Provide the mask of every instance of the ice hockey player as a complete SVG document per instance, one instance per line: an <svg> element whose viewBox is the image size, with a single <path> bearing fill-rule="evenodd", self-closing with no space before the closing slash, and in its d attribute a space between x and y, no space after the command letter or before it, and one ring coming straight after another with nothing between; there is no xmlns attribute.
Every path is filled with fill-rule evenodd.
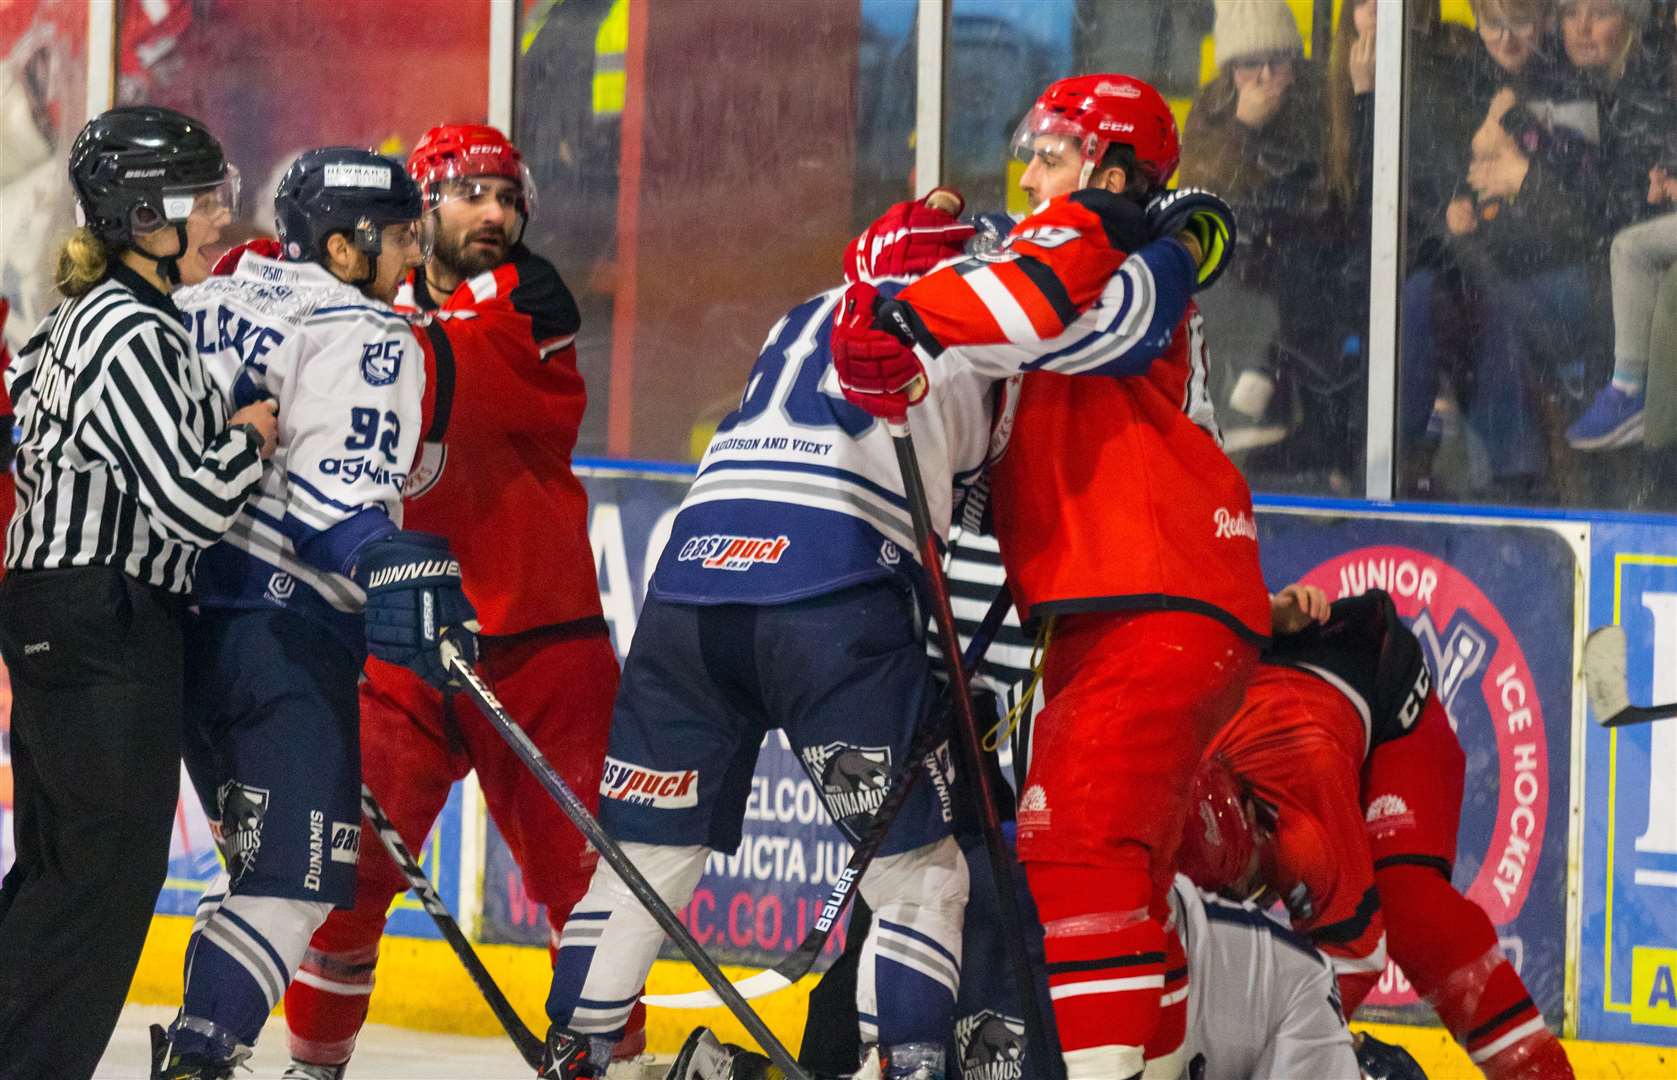
<svg viewBox="0 0 1677 1080"><path fill-rule="evenodd" d="M1328 604L1319 588L1289 585L1298 615L1289 634L1279 632L1249 686L1239 711L1217 737L1195 777L1196 809L1183 838L1182 867L1204 887L1250 891L1246 877L1256 878L1287 906L1294 928L1309 936L1335 964L1347 1016L1353 1014L1392 957L1489 1080L1559 1080L1573 1075L1560 1042L1549 1030L1518 974L1502 953L1487 914L1451 887L1466 761L1414 634L1403 624L1388 594L1375 590ZM1228 823L1249 813L1266 826L1258 849L1230 848Z"/></svg>
<svg viewBox="0 0 1677 1080"><path fill-rule="evenodd" d="M1039 719L1018 818L1019 853L1045 929L1051 997L1069 1079L1131 1077L1182 1046L1184 1010L1160 1007L1168 973L1183 969L1179 942L1165 932L1168 893L1194 765L1213 734L1233 711L1271 625L1247 486L1221 450L1206 389L1205 341L1185 283L1209 283L1220 263L1227 217L1193 211L1195 193L1158 195L1178 163L1178 138L1169 107L1150 85L1121 74L1096 74L1059 81L1045 91L1019 128L1014 145L1031 160L1020 183L1036 207L992 254L930 273L889 300L853 285L833 332L835 359L848 399L882 418L907 413L952 357L1024 373L1011 441L992 471L996 535L1020 613L1045 624L1044 688L1049 701ZM1201 267L1177 244L1173 274L1141 247L1136 227L1151 196L1157 217L1180 212L1200 243ZM1094 300L1138 348L1103 368L1088 355L1103 339L1076 331L1074 319ZM1093 371L1113 378L1074 381L1065 375Z"/></svg>
<svg viewBox="0 0 1677 1080"><path fill-rule="evenodd" d="M886 796L886 783L933 704L935 685L922 638L921 575L894 450L883 424L845 400L831 365L829 327L845 291L831 290L797 306L769 332L738 409L719 425L653 574L615 710L601 809L602 822L673 907L687 902L709 852L738 845L748 779L765 729L782 726L841 828L854 837ZM863 949L857 996L861 1042L878 1045L885 1077L941 1077L958 971L967 871L949 831L948 772L940 762L908 802L860 888L877 919ZM549 1008L549 1076L586 1076L605 1061L662 936L616 876L602 865L563 932ZM1083 347L1065 361L1066 370L1103 374L1157 356L1184 315L1195 278L1195 260L1173 234L1149 244L1150 225L1138 204L1124 223L1137 255L1120 271L1113 303L1066 312ZM993 431L1005 441L1011 377L1026 360L1016 351L967 364L953 351L930 374L924 405L908 418L919 447L936 530L946 536L956 478L970 482L989 457ZM952 252L971 231L944 217ZM913 217L930 207L895 207Z"/></svg>
<svg viewBox="0 0 1677 1080"><path fill-rule="evenodd" d="M283 261L245 252L233 272L176 294L207 371L233 403L269 395L280 403L279 446L258 490L227 537L203 555L193 593L198 610L187 631L187 760L194 783L218 827L226 866L201 898L186 956L184 1006L167 1032L153 1028L154 1077L177 1080L228 1078L245 1058L329 910L353 901L360 821L356 686L365 653L408 666L439 684L445 677L439 649L446 634L473 652L458 564L439 537L402 530L400 492L417 445L425 369L421 340L387 302L422 251L420 192L399 164L364 150L338 147L305 152L286 172L274 197Z"/></svg>
<svg viewBox="0 0 1677 1080"><path fill-rule="evenodd" d="M409 155L408 170L422 190L436 236L433 254L403 283L396 305L418 315L436 356L436 376L428 386L420 457L404 492L408 526L444 536L462 561L465 588L482 621L479 670L573 789L591 801L598 792L619 668L602 614L588 534L586 495L570 466L586 398L573 343L580 323L574 300L552 264L521 244L524 227L536 207L536 191L517 149L494 127L452 123L428 130ZM597 857L534 779L465 698L446 695L405 669L373 658L360 692L363 778L412 850L418 851L455 782L475 768L489 810L521 869L529 896L546 905L554 937L585 888ZM368 826L352 909L336 910L316 934L285 1000L295 1078L337 1077L366 1016L380 938L391 901L407 884ZM637 1054L645 1040L638 1008L619 1056Z"/></svg>

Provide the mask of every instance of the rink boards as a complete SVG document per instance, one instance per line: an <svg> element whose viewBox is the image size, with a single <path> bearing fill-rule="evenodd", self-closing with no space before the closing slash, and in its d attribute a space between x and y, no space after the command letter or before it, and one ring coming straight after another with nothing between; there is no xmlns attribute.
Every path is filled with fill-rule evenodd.
<svg viewBox="0 0 1677 1080"><path fill-rule="evenodd" d="M1258 523L1270 587L1301 579L1323 585L1331 596L1377 586L1389 591L1423 643L1469 762L1455 883L1486 910L1541 1009L1569 1035L1589 1040L1677 1044L1677 722L1601 731L1591 720L1577 671L1582 637L1592 627L1622 621L1629 635L1631 700L1638 703L1677 700L1677 524L1625 516L1549 515L1292 499L1260 499ZM777 734L763 744L740 852L714 856L683 920L718 958L730 964L767 964L797 945L849 851L826 820L808 778ZM690 476L688 469L598 463L580 470L592 501L590 532L606 616L620 655L631 640L644 584ZM422 857L444 897L481 942L546 946L545 912L525 897L516 868L470 781L457 787ZM168 882L157 910L186 915L217 864L203 813L183 798ZM1431 1016L1391 967L1362 1016L1423 1024ZM404 897L393 914L391 933L423 940L438 936L418 904Z"/></svg>

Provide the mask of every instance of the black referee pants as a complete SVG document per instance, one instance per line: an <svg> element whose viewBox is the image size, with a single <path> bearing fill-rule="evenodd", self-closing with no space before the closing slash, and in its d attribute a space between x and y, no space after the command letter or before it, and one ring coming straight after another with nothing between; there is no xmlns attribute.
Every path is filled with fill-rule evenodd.
<svg viewBox="0 0 1677 1080"><path fill-rule="evenodd" d="M177 796L183 717L183 605L179 599L109 567L13 572L0 582L0 645L12 682L11 742L17 860L0 887L0 1080L77 1080L92 1077L119 1017L164 879Z"/></svg>

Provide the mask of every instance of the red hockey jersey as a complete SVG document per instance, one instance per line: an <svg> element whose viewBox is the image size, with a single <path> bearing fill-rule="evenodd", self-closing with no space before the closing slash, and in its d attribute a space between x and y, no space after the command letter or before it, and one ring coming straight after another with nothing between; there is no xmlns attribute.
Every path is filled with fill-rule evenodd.
<svg viewBox="0 0 1677 1080"><path fill-rule="evenodd" d="M420 330L430 345L421 448L404 492L404 526L445 536L461 563L465 590L475 606L485 635L507 635L601 620L596 572L588 537L586 495L570 464L586 402L586 389L576 366L574 340L580 321L575 302L553 265L519 244L504 264L461 284L439 309L423 283L423 268L410 277L397 297L397 308L431 313Z"/></svg>
<svg viewBox="0 0 1677 1080"><path fill-rule="evenodd" d="M995 529L1016 602L1027 617L1118 608L1197 611L1218 619L1250 639L1267 639L1271 614L1261 573L1251 497L1244 479L1220 449L1206 391L1207 361L1200 317L1190 300L1174 296L1181 318L1164 324L1149 348L1135 350L1139 360L1078 368L1074 362L1092 339L1078 336L1079 314L1097 303L1111 306L1117 337L1156 319L1175 284L1162 273L1141 273L1121 245L1137 246L1132 209L1105 192L1083 191L1056 199L1015 227L1003 252L939 269L898 294L921 324L915 329L936 345L971 355L997 345L1038 357L1023 364L1019 403L1006 453L992 469Z"/></svg>

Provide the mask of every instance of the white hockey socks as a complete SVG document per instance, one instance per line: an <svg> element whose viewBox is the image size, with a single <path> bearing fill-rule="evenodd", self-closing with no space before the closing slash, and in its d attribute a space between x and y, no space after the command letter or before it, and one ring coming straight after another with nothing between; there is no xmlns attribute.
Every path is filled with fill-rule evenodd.
<svg viewBox="0 0 1677 1080"><path fill-rule="evenodd" d="M559 947L547 1009L551 1021L576 1032L614 1042L619 1039L666 935L614 870L602 859L586 893L572 911L559 938ZM710 850L703 846L677 846L625 843L622 849L667 904L677 911L689 902L703 871Z"/></svg>
<svg viewBox="0 0 1677 1080"><path fill-rule="evenodd" d="M314 934L331 909L327 903L260 896L228 895L225 871L209 888L200 904L186 958L184 1003L171 1038L178 1053L199 1053L218 1060L228 1056L230 1045L252 1045L269 1015L280 1001Z"/></svg>
<svg viewBox="0 0 1677 1080"><path fill-rule="evenodd" d="M875 915L858 968L857 1005L862 1043L889 1047L920 1043L942 1046L949 1036L960 973L963 919L969 888L966 862L953 837L911 851L876 859L861 881L860 890Z"/></svg>

